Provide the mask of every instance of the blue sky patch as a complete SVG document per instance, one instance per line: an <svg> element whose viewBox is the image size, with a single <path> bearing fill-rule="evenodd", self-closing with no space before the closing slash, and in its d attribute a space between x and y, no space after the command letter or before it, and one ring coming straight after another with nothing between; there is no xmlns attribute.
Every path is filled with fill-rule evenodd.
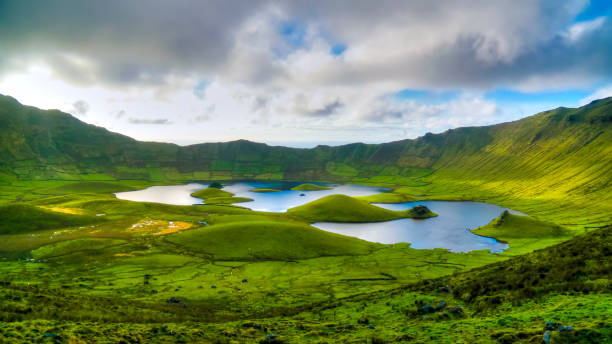
<svg viewBox="0 0 612 344"><path fill-rule="evenodd" d="M336 44L332 46L330 50L330 53L335 56L338 56L342 55L347 48L347 46L343 44Z"/></svg>
<svg viewBox="0 0 612 344"><path fill-rule="evenodd" d="M449 101L456 98L460 95L461 91L452 91L436 92L423 90L413 89L404 89L394 94L393 97L398 100L416 100L420 102L431 104L437 104Z"/></svg>
<svg viewBox="0 0 612 344"><path fill-rule="evenodd" d="M594 19L598 17L604 16L608 16L612 15L612 1L608 0L590 0L590 2L586 9L579 14L575 19L575 21L585 21Z"/></svg>
<svg viewBox="0 0 612 344"><path fill-rule="evenodd" d="M193 89L193 93L196 97L200 99L204 99L205 95L205 90L208 86L211 83L207 80L202 80L197 84L195 85Z"/></svg>
<svg viewBox="0 0 612 344"><path fill-rule="evenodd" d="M286 43L294 49L298 49L304 47L305 41L304 43L306 32L306 26L297 22L292 21L282 22L280 26L279 32L284 39Z"/></svg>
<svg viewBox="0 0 612 344"><path fill-rule="evenodd" d="M592 91L578 90L549 91L545 92L522 92L506 89L498 89L486 93L485 98L492 100L499 104L510 103L532 103L555 104L554 107L559 106L566 106L570 107L577 106L580 100L592 93Z"/></svg>

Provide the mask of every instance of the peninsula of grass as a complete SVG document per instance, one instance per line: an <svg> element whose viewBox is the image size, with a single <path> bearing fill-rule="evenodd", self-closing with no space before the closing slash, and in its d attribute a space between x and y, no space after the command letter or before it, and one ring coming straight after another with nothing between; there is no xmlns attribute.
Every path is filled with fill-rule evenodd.
<svg viewBox="0 0 612 344"><path fill-rule="evenodd" d="M249 191L253 192L262 193L267 193L278 192L283 191L279 189L269 188L256 188Z"/></svg>
<svg viewBox="0 0 612 344"><path fill-rule="evenodd" d="M303 205L289 209L287 213L292 215L296 215L311 222L380 222L403 218L422 218L438 216L422 206L413 211L414 208L406 211L394 211L371 205L364 201L344 195L330 195Z"/></svg>
<svg viewBox="0 0 612 344"><path fill-rule="evenodd" d="M284 261L329 256L363 255L369 253L376 247L381 245L350 237L324 231L305 224L290 222L254 221L234 222L210 226L175 234L168 238L169 241L196 253L210 255L216 260L236 260L240 261L273 260L279 260Z"/></svg>
<svg viewBox="0 0 612 344"><path fill-rule="evenodd" d="M472 230L473 233L481 236L490 237L509 244L510 248L502 254L517 255L527 253L539 249L551 246L569 239L574 236L570 231L560 226L551 223L540 221L528 216L511 215L508 211L504 211L501 215L485 226Z"/></svg>
<svg viewBox="0 0 612 344"><path fill-rule="evenodd" d="M331 187L323 186L314 184L306 183L295 187L291 188L291 190L298 191L314 191L329 190L333 188Z"/></svg>
<svg viewBox="0 0 612 344"><path fill-rule="evenodd" d="M190 195L194 197L203 199L204 203L213 205L216 204L228 204L248 202L254 200L246 197L234 197L233 193L226 191L220 189L215 187L209 187L204 189L197 191Z"/></svg>

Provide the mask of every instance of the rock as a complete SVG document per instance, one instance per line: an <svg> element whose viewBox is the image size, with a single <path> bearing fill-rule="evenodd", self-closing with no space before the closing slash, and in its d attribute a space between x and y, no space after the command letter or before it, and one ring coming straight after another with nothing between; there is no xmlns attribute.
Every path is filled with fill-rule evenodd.
<svg viewBox="0 0 612 344"><path fill-rule="evenodd" d="M449 293L450 291L450 289L446 286L440 286L438 289L439 292Z"/></svg>
<svg viewBox="0 0 612 344"><path fill-rule="evenodd" d="M262 325L261 324L251 323L244 323L242 326L245 328L249 328L258 329L258 330L262 329Z"/></svg>
<svg viewBox="0 0 612 344"><path fill-rule="evenodd" d="M547 344L550 343L550 330L547 330L544 334L543 339L543 343Z"/></svg>
<svg viewBox="0 0 612 344"><path fill-rule="evenodd" d="M434 307L429 304L425 304L425 305L419 308L419 313L422 314L427 314L435 312L435 311Z"/></svg>
<svg viewBox="0 0 612 344"><path fill-rule="evenodd" d="M181 300L175 297L172 297L168 299L165 301L168 303L176 304L181 303Z"/></svg>
<svg viewBox="0 0 612 344"><path fill-rule="evenodd" d="M301 193L300 196L305 196L305 194L303 193Z"/></svg>
<svg viewBox="0 0 612 344"><path fill-rule="evenodd" d="M545 324L545 330L550 331L558 329L561 324L555 322L547 321Z"/></svg>
<svg viewBox="0 0 612 344"><path fill-rule="evenodd" d="M434 307L434 311L438 311L444 309L447 305L446 301L443 300L441 301Z"/></svg>
<svg viewBox="0 0 612 344"><path fill-rule="evenodd" d="M452 314L463 314L463 310L461 306L456 306L458 307L449 307L445 310L448 310L446 311Z"/></svg>

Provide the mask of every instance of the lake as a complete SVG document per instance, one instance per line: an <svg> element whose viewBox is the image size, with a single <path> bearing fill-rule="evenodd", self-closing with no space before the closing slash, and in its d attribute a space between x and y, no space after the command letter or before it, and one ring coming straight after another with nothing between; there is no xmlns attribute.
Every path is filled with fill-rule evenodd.
<svg viewBox="0 0 612 344"><path fill-rule="evenodd" d="M445 248L453 252L466 252L474 250L488 249L492 252L501 252L509 246L494 239L475 235L470 230L487 224L497 217L505 210L518 215L526 215L516 211L491 204L479 202L427 201L419 201L396 204L374 204L381 207L393 210L406 210L418 205L425 205L439 216L423 220L415 219L402 219L384 222L372 223L336 223L326 222L314 223L313 226L330 232L357 237L369 241L390 244L402 242L410 242L413 248L422 249Z"/></svg>
<svg viewBox="0 0 612 344"><path fill-rule="evenodd" d="M467 252L473 250L488 249L492 252L499 252L509 248L507 244L501 243L494 239L475 235L469 230L485 225L506 210L514 214L525 215L496 205L478 202L424 201L393 204L374 204L392 210L406 210L418 205L424 205L440 216L423 220L405 219L374 223L336 223L326 222L314 223L313 226L331 232L360 238L369 241L390 244L410 241L412 248L422 249L445 248L455 252ZM249 197L254 201L236 204L258 211L283 212L290 208L298 206L332 194L344 194L350 196L366 196L388 191L384 188L352 184L317 184L333 187L329 190L313 191L295 191L289 189L301 183L275 182L238 182L223 186L223 190L231 192L240 197ZM116 193L117 198L125 200L183 205L203 204L201 199L190 196L190 194L207 186L199 183L191 183L185 185L155 186L142 190ZM282 190L277 192L252 192L257 188L272 188Z"/></svg>

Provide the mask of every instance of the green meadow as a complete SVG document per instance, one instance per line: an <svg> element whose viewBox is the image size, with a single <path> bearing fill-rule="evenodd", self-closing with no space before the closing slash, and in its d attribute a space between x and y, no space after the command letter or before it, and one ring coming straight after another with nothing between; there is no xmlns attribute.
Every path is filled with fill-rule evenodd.
<svg viewBox="0 0 612 344"><path fill-rule="evenodd" d="M486 127L453 129L441 134L378 145L355 144L336 147L322 146L307 150L267 146L246 141L188 146L140 142L81 122L63 113L25 107L8 97L1 97L0 171L0 341L10 343L390 343L541 343L547 330L551 343L600 343L612 341L611 227L612 223L612 98L604 99L577 109L560 108L513 122ZM484 201L528 213L528 217L505 213L472 233L508 242L510 249L495 254L485 250L456 254L443 249L416 250L407 243L384 245L322 231L309 225L316 221L369 222L437 216L425 207L401 212L380 208L370 203L399 203L419 200ZM194 181L238 181L244 180L353 183L389 187L392 192L357 198L334 194L281 213L251 211L240 205L248 200L213 186L191 194L204 200L205 205L182 206L120 200L112 193ZM293 189L313 192L324 187L307 182Z"/></svg>

